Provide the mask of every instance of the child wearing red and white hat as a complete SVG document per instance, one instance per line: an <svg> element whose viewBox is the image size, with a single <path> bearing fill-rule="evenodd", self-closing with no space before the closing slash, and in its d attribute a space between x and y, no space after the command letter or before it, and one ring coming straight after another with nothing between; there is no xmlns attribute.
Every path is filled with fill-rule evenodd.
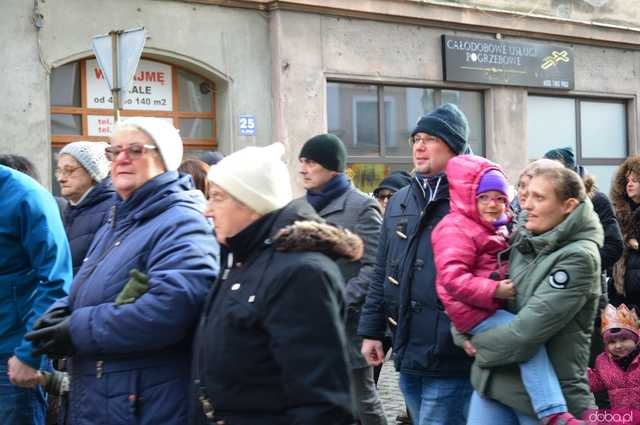
<svg viewBox="0 0 640 425"><path fill-rule="evenodd" d="M605 351L598 356L593 369L588 369L588 374L591 391L596 392L607 390L612 408L616 409L623 408L640 409L640 346L638 342L640 338L640 330L637 313L634 309L629 310L626 305L622 304L617 308L609 304L603 311L601 316L602 324L602 334L605 344Z"/></svg>

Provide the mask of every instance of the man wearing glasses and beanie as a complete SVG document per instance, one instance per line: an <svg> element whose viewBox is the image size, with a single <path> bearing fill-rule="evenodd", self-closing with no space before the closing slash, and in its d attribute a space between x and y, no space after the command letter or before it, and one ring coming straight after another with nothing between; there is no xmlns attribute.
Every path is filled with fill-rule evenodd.
<svg viewBox="0 0 640 425"><path fill-rule="evenodd" d="M400 373L400 386L415 425L462 425L466 423L469 401L472 390L469 380L470 360L462 350L454 346L450 330L451 324L436 294L435 286L436 276L431 239L432 228L449 212L449 196L447 179L444 172L449 159L465 152L468 146L469 127L466 117L455 105L446 104L420 118L411 135L413 162L417 174L410 184L399 190L388 203L381 235L376 265L360 320L358 332L363 338L362 352L370 365L375 366L384 362L382 342L388 324L395 326L393 345L395 367Z"/></svg>

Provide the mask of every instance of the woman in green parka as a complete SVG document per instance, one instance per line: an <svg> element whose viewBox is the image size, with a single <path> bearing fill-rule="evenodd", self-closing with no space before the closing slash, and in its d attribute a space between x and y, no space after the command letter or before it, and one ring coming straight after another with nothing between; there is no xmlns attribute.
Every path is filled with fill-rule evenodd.
<svg viewBox="0 0 640 425"><path fill-rule="evenodd" d="M518 363L526 361L544 344L555 369L570 413L576 417L581 417L587 409L596 407L586 377L591 336L600 293L600 258L598 248L603 244L603 230L579 176L574 172L543 160L534 168L524 208L527 217L513 238L510 257L510 277L516 286L517 296L509 302L509 309L518 315L512 322L476 335L464 348L470 354L476 354L471 376L475 392L471 402L468 425L537 423L529 397L521 381ZM584 424L567 414L558 416L544 424ZM539 379L551 379L542 375Z"/></svg>

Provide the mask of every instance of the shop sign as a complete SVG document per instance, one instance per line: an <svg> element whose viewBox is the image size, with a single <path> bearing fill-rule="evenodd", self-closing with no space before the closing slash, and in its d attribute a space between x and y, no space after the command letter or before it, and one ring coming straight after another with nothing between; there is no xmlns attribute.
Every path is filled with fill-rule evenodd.
<svg viewBox="0 0 640 425"><path fill-rule="evenodd" d="M574 88L574 50L569 47L539 43L515 42L493 39L465 37L442 35L443 51L443 71L445 80L450 81L519 86L546 88L560 90L570 90Z"/></svg>
<svg viewBox="0 0 640 425"><path fill-rule="evenodd" d="M113 117L110 115L88 115L87 119L88 129L88 136L95 136L110 137L113 125ZM173 119L169 117L156 117L166 121L173 125Z"/></svg>
<svg viewBox="0 0 640 425"><path fill-rule="evenodd" d="M167 111L172 111L172 66L152 61L141 60L129 86L127 99L124 103L124 110ZM113 109L113 104L111 92L104 79L103 73L95 60L86 60L87 97L87 108Z"/></svg>

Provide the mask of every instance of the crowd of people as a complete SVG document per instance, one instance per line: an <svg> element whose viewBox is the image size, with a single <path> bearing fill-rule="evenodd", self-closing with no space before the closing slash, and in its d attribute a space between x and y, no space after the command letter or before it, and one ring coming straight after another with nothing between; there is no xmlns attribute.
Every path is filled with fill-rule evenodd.
<svg viewBox="0 0 640 425"><path fill-rule="evenodd" d="M0 423L15 425L173 424L178 425L388 425L388 419L376 388L381 366L391 351L408 412L397 420L417 425L512 424L574 425L596 423L588 416L598 409L635 413L640 424L640 326L635 308L640 300L640 156L630 156L617 171L609 201L569 148L555 148L523 169L513 191L501 166L469 152L469 123L460 108L448 103L420 117L410 136L414 170L390 173L370 195L359 191L348 178L346 145L334 134L321 134L308 139L297 154L304 195L294 199L282 143L183 160L183 145L178 131L165 120L137 116L116 122L109 142L72 142L59 151L55 175L62 197L56 199L42 187L28 159L13 155L0 155L0 288L5 294L0 321Z"/></svg>

